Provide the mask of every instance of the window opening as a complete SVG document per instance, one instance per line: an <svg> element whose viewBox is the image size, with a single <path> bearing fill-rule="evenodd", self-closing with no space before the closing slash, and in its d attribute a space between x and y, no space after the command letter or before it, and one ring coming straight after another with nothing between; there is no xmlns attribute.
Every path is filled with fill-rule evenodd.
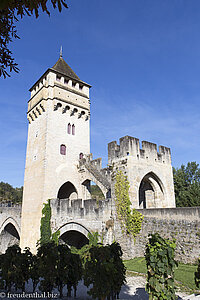
<svg viewBox="0 0 200 300"><path fill-rule="evenodd" d="M63 143L61 146L60 144L60 154L62 155L66 155L66 147Z"/></svg>
<svg viewBox="0 0 200 300"><path fill-rule="evenodd" d="M68 122L68 126L67 130L68 134L71 134L71 124L69 123Z"/></svg>
<svg viewBox="0 0 200 300"><path fill-rule="evenodd" d="M75 135L75 125L73 123L72 128L72 135Z"/></svg>

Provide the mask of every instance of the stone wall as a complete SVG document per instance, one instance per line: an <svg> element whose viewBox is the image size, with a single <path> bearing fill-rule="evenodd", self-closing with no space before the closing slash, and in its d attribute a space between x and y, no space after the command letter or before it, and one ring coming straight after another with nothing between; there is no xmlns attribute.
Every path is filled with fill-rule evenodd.
<svg viewBox="0 0 200 300"><path fill-rule="evenodd" d="M130 258L143 256L145 251L145 246L148 240L148 235L152 233L158 232L161 236L165 238L176 239L176 259L185 263L195 263L200 255L200 207L193 207L189 208L176 208L154 209L145 209L137 210L144 215L144 219L141 231L135 242L130 237L128 238L120 232L120 224L117 222L115 222L115 236L116 240L120 242L123 250L125 259L130 259Z"/></svg>
<svg viewBox="0 0 200 300"><path fill-rule="evenodd" d="M79 199L74 200L64 199L52 199L51 202L52 215L51 220L51 224L52 232L59 230L61 236L65 231L74 230L83 233L87 237L89 232L98 232L100 236L104 238L104 244L112 243L113 237L111 227L107 228L107 224L112 223L111 215L112 207L112 203L111 199L107 199L102 201L97 202L95 199L89 199L85 200Z"/></svg>

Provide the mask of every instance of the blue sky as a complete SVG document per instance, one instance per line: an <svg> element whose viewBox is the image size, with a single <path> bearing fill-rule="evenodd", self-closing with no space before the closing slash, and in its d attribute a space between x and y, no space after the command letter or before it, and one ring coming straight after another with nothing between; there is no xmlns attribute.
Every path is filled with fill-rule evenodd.
<svg viewBox="0 0 200 300"><path fill-rule="evenodd" d="M91 151L94 157L102 157L105 166L107 162L107 143L116 140L125 135L129 135L161 145L170 147L172 152L172 165L177 167L190 161L200 161L200 1L174 0L108 0L68 0L69 9L64 9L61 14L51 8L51 18L41 13L37 20L33 17L26 17L18 22L17 27L20 40L16 40L10 45L20 69L20 74L12 74L11 78L6 79L0 78L0 134L1 138L0 155L0 181L4 181L16 186L23 185L28 122L26 118L27 102L30 96L29 89L32 85L48 68L53 66L59 57L60 44L63 46L63 57L82 80L91 84Z"/></svg>

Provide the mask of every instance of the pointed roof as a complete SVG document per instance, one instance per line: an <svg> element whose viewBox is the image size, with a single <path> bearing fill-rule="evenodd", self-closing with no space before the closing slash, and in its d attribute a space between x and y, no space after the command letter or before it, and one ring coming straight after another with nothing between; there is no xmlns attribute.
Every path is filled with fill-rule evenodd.
<svg viewBox="0 0 200 300"><path fill-rule="evenodd" d="M92 86L87 83L81 80L70 67L65 61L62 57L62 50L61 48L60 56L58 60L55 65L51 68L47 69L47 70L32 86L29 90L30 92L36 84L38 84L42 78L47 75L49 71L52 71L68 77L77 81L89 87L89 88Z"/></svg>
<svg viewBox="0 0 200 300"><path fill-rule="evenodd" d="M63 75L71 77L71 78L76 80L81 81L80 79L70 67L65 61L62 57L61 55L55 65L50 69L52 69L57 72L62 73Z"/></svg>

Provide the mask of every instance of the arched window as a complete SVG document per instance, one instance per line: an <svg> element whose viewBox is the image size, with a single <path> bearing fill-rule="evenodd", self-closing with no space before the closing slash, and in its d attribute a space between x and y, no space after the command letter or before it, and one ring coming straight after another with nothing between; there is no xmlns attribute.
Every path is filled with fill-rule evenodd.
<svg viewBox="0 0 200 300"><path fill-rule="evenodd" d="M75 125L73 123L72 128L72 135L75 135Z"/></svg>
<svg viewBox="0 0 200 300"><path fill-rule="evenodd" d="M83 154L82 151L79 155L79 159L83 159Z"/></svg>
<svg viewBox="0 0 200 300"><path fill-rule="evenodd" d="M69 122L68 125L67 130L68 134L71 134L71 124Z"/></svg>
<svg viewBox="0 0 200 300"><path fill-rule="evenodd" d="M60 144L60 154L62 155L66 155L66 147L63 143L61 146Z"/></svg>

